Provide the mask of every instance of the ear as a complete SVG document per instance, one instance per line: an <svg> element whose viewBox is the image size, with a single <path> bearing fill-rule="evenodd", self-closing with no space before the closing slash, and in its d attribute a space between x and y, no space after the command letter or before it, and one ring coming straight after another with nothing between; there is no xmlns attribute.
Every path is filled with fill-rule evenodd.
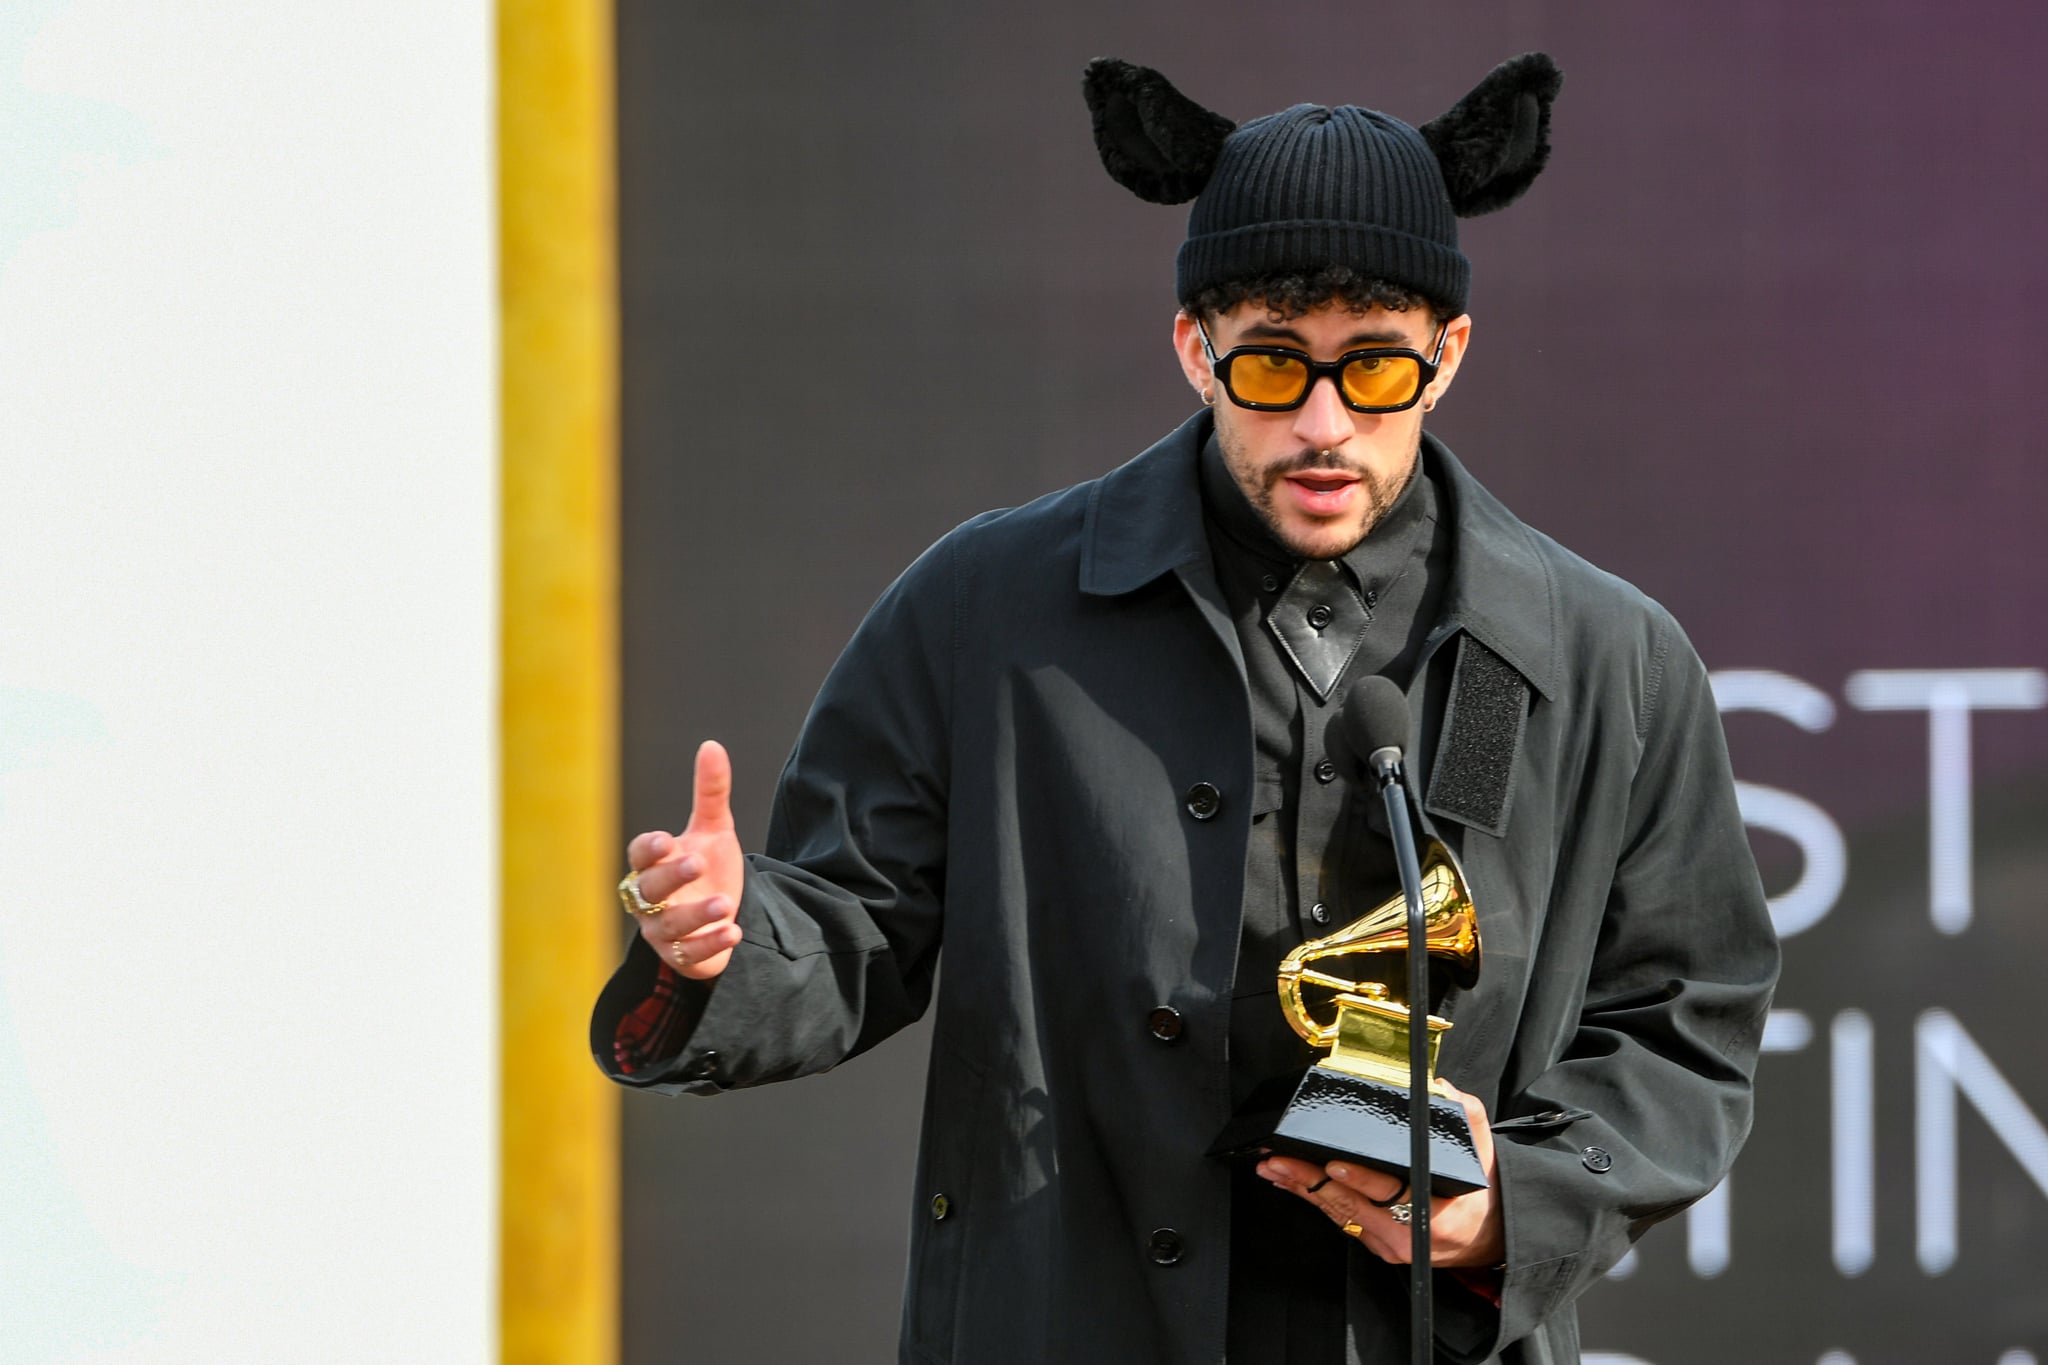
<svg viewBox="0 0 2048 1365"><path fill-rule="evenodd" d="M1469 343L1472 323L1470 315L1466 314L1450 320L1445 327L1443 354L1437 375L1426 391L1426 411L1442 400L1455 379Z"/></svg>
<svg viewBox="0 0 2048 1365"><path fill-rule="evenodd" d="M1083 84L1098 152L1111 177L1140 198L1162 205L1192 200L1209 180L1224 141L1236 124L1182 96L1159 72L1111 58L1098 58L1087 64Z"/></svg>
<svg viewBox="0 0 2048 1365"><path fill-rule="evenodd" d="M1215 385L1193 317L1183 309L1175 314L1173 329L1174 348L1185 377L1197 396L1209 395L1212 403Z"/></svg>
<svg viewBox="0 0 2048 1365"><path fill-rule="evenodd" d="M1547 54L1527 53L1500 64L1449 111L1419 128L1439 161L1455 213L1466 218L1506 207L1525 191L1545 166L1549 154L1548 127L1551 106L1562 84L1562 74Z"/></svg>

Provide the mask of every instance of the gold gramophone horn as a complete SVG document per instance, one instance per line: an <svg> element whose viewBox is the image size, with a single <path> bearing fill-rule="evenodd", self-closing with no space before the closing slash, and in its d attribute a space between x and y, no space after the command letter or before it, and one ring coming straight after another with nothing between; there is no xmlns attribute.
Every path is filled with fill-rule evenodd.
<svg viewBox="0 0 2048 1365"><path fill-rule="evenodd" d="M1279 967L1278 983L1282 1008L1294 1030L1313 1046L1328 1048L1337 1040L1338 1023L1321 1024L1310 1014L1301 996L1303 983L1329 988L1343 994L1384 1001L1389 993L1382 983L1352 980L1309 969L1308 964L1335 957L1374 952L1405 952L1407 948L1407 912L1405 895L1398 892L1356 921L1328 936L1306 942L1289 953ZM1478 979L1480 954L1476 910L1454 857L1440 840L1430 840L1421 871L1426 953L1450 965L1452 983L1469 989Z"/></svg>

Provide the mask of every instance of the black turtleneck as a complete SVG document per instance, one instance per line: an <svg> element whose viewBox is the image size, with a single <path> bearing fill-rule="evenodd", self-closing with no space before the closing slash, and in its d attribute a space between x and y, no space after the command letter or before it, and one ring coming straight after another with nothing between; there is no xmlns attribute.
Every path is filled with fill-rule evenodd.
<svg viewBox="0 0 2048 1365"><path fill-rule="evenodd" d="M1369 821L1377 793L1340 773L1331 729L1350 683L1378 673L1406 688L1430 626L1438 617L1448 570L1448 537L1438 532L1438 489L1423 463L1374 530L1339 560L1370 614L1363 640L1327 701L1317 697L1264 622L1303 561L1280 543L1230 475L1213 434L1200 461L1203 498L1213 562L1245 656L1255 740L1254 795L1230 1036L1231 1103L1240 1104L1261 1081L1309 1066L1315 1055L1288 1025L1278 1005L1276 975L1280 959L1300 942L1335 931L1399 890L1391 844ZM1274 1190L1246 1167L1234 1180L1228 1360L1318 1365L1343 1359L1346 1241L1320 1212L1297 1197Z"/></svg>

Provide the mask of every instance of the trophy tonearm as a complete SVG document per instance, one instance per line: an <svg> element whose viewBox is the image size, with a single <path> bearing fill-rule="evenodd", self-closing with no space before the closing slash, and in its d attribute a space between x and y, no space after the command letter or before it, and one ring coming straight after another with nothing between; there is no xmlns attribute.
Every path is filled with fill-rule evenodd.
<svg viewBox="0 0 2048 1365"><path fill-rule="evenodd" d="M1329 959L1367 953L1407 951L1406 901L1398 892L1349 925L1330 935L1303 943L1283 958L1278 975L1280 1002L1291 1027L1310 1045L1330 1050L1320 1065L1397 1085L1407 1085L1407 1033L1411 1014L1407 1005L1391 1000L1385 984L1342 977L1309 966ZM1468 989L1478 979L1480 954L1476 910L1454 858L1440 841L1431 840L1421 873L1426 953L1449 968L1452 984ZM1335 1016L1326 1024L1314 1017L1302 995L1305 984L1334 990ZM1451 1026L1447 1021L1426 1014L1429 1029L1428 1060L1432 1081L1441 1034Z"/></svg>

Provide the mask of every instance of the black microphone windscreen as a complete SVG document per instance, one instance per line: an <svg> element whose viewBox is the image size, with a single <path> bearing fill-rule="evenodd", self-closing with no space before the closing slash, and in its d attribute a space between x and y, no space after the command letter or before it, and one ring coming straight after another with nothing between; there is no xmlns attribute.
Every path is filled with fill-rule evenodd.
<svg viewBox="0 0 2048 1365"><path fill-rule="evenodd" d="M1349 690L1342 707L1349 745L1358 756L1366 757L1383 748L1405 749L1408 742L1410 718L1407 700L1400 688L1385 676L1373 675L1359 681Z"/></svg>

